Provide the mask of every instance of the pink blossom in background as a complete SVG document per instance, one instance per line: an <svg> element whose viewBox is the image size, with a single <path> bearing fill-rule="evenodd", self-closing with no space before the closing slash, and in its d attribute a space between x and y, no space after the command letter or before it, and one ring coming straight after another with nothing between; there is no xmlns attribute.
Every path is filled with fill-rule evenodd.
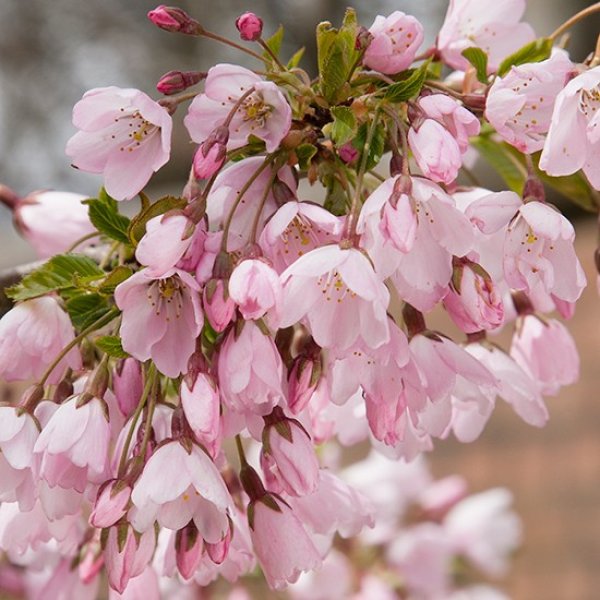
<svg viewBox="0 0 600 600"><path fill-rule="evenodd" d="M410 66L414 59L416 53L423 41L424 33L421 23L415 18L396 10L389 17L377 16L369 31L373 37L364 53L363 62L367 67L385 74L394 74L404 70Z"/></svg>
<svg viewBox="0 0 600 600"><path fill-rule="evenodd" d="M54 296L45 296L20 302L0 319L0 374L6 381L39 379L65 346L74 339L74 331L70 319ZM76 371L82 367L80 351L76 345L66 355L53 370L46 381L53 386L59 382L68 367Z"/></svg>
<svg viewBox="0 0 600 600"><path fill-rule="evenodd" d="M105 187L108 194L118 200L132 199L148 182L153 173L159 169L168 161L170 153L172 121L168 111L139 90L111 87L89 90L75 106L73 112L73 123L80 130L67 143L66 152L71 158L75 167L89 172L103 174Z"/></svg>

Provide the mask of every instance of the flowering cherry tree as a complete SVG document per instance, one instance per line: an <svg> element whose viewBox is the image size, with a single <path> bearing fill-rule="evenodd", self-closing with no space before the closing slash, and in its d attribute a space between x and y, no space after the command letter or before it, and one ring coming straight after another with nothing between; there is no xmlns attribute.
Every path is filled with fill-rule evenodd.
<svg viewBox="0 0 600 600"><path fill-rule="evenodd" d="M471 496L460 476L434 481L423 456L450 435L467 444L477 440L500 400L529 425L541 428L550 417L543 398L578 379L578 351L562 319L570 318L587 281L573 247L574 227L545 197L545 185L588 210L597 210L600 186L600 49L581 63L572 62L561 41L562 32L600 7L590 7L544 38L521 20L526 0L452 0L434 47L423 47L423 27L416 18L397 11L363 28L350 8L339 29L326 22L317 26L318 76L301 69L302 49L288 59L281 54L282 29L264 39L262 19L248 12L236 20L242 43L213 34L179 8L160 6L147 15L162 30L219 40L256 59L255 69L218 63L206 73L169 71L157 83L158 101L139 90L108 87L91 90L75 105L67 153L76 168L102 175L103 186L95 199L64 192L37 192L23 198L1 186L0 199L12 209L16 226L43 260L6 292L15 304L0 320L0 378L29 384L18 403L0 406L0 591L34 599L103 597L124 598L260 597L265 585L296 599L502 599L504 594L479 580L504 575L522 534L509 491L499 488ZM152 199L145 190L154 173L169 161L173 119L187 111L182 121L197 149L189 155L189 179L172 195ZM475 184L470 168L479 154L503 175L507 188L492 191ZM427 325L433 310L446 312L456 337ZM364 458L348 466L341 449L360 445ZM138 197L139 208L131 218L121 213L121 204ZM495 334L510 331L513 342L501 348Z"/></svg>

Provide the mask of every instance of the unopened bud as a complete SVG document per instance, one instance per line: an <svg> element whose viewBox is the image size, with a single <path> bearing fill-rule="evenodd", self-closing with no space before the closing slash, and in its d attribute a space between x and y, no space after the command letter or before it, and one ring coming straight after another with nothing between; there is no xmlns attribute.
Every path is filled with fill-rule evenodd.
<svg viewBox="0 0 600 600"><path fill-rule="evenodd" d="M275 200L280 207L289 202L296 200L296 196L293 190L284 182L277 177L273 183L272 192Z"/></svg>
<svg viewBox="0 0 600 600"><path fill-rule="evenodd" d="M161 29L171 32L177 32L190 35L200 35L203 31L202 26L182 9L175 7L169 7L164 5L160 5L148 13L149 20Z"/></svg>
<svg viewBox="0 0 600 600"><path fill-rule="evenodd" d="M340 147L338 150L338 154L340 158L343 162L347 164L351 164L355 163L359 155L359 151L349 142Z"/></svg>
<svg viewBox="0 0 600 600"><path fill-rule="evenodd" d="M404 165L404 161L403 157L399 154L394 153L391 158L389 168L391 177L394 177L402 174Z"/></svg>
<svg viewBox="0 0 600 600"><path fill-rule="evenodd" d="M203 539L193 521L190 521L186 526L177 531L175 540L176 558L177 567L180 573L185 580L189 580L193 576L199 565L202 557L203 547Z"/></svg>
<svg viewBox="0 0 600 600"><path fill-rule="evenodd" d="M234 315L236 305L229 295L227 285L225 279L211 279L204 288L203 293L203 304L204 310L210 324L216 332L223 332L232 320Z"/></svg>
<svg viewBox="0 0 600 600"><path fill-rule="evenodd" d="M361 26L357 35L355 42L355 49L358 51L362 51L366 50L371 43L374 36L363 26Z"/></svg>
<svg viewBox="0 0 600 600"><path fill-rule="evenodd" d="M157 91L165 95L172 95L181 92L194 85L206 78L207 74L206 72L196 71L187 71L185 72L172 70L166 73L161 77L156 86Z"/></svg>
<svg viewBox="0 0 600 600"><path fill-rule="evenodd" d="M230 526L224 537L219 542L213 543L206 543L205 546L208 555L213 562L218 565L223 563L228 554L232 536L232 528L230 522Z"/></svg>
<svg viewBox="0 0 600 600"><path fill-rule="evenodd" d="M258 41L262 35L263 23L262 19L252 12L246 12L236 19L236 26L240 34L241 39L248 41Z"/></svg>
<svg viewBox="0 0 600 600"><path fill-rule="evenodd" d="M534 175L529 175L525 182L522 196L525 201L537 201L543 203L545 202L545 190L543 184L539 178Z"/></svg>

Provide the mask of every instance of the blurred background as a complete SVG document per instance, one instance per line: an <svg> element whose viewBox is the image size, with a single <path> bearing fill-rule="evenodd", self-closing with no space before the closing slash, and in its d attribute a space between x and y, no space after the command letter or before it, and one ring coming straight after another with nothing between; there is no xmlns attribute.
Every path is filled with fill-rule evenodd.
<svg viewBox="0 0 600 600"><path fill-rule="evenodd" d="M37 189L60 189L95 195L100 185L100 178L71 169L63 147L72 133L71 108L87 89L109 85L136 87L155 97L154 84L166 70L207 70L213 63L232 61L248 66L247 57L210 41L169 34L151 26L144 15L158 3L153 0L0 0L0 181L23 195ZM506 408L500 405L481 439L473 445L439 444L432 458L435 473L439 476L459 472L467 476L474 491L501 485L511 488L525 525L526 540L505 589L517 600L594 600L600 597L600 371L598 363L599 303L594 283L593 251L596 246L596 224L582 215L573 215L577 220L579 253L590 282L571 325L582 354L582 381L549 401L552 420L541 432L524 425ZM415 15L426 26L426 44L431 44L447 9L447 0L185 0L177 3L211 30L236 39L235 17L251 9L263 17L267 37L282 21L286 28L285 53L307 45L303 67L314 72L314 28L320 20L339 22L346 6L356 7L361 23L368 27L376 15L399 10ZM593 2L578 0L529 0L526 18L540 35L550 34L564 19ZM186 141L187 135L176 135L172 161L154 180L165 191L178 193L185 181L193 149ZM12 229L9 212L0 205L0 270L32 259L34 255ZM600 30L600 19L594 18L574 28L569 48L575 60L582 60L594 46ZM490 179L489 188L500 189L500 182ZM175 117L180 128L183 114Z"/></svg>

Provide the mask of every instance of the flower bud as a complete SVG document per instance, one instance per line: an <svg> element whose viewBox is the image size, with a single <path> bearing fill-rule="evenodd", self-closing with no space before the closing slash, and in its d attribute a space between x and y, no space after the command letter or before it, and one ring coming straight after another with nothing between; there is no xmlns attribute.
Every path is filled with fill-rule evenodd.
<svg viewBox="0 0 600 600"><path fill-rule="evenodd" d="M361 26L359 29L355 42L355 49L358 51L362 51L366 50L371 43L374 38L373 34L365 27Z"/></svg>
<svg viewBox="0 0 600 600"><path fill-rule="evenodd" d="M196 71L187 71L185 72L173 70L166 73L161 77L156 86L157 91L165 95L172 95L181 92L206 78L207 74L206 72Z"/></svg>
<svg viewBox="0 0 600 600"><path fill-rule="evenodd" d="M207 553L211 560L217 565L222 564L227 557L228 554L232 536L232 532L231 521L230 526L226 534L219 542L213 543L206 543L205 545Z"/></svg>
<svg viewBox="0 0 600 600"><path fill-rule="evenodd" d="M230 297L226 283L221 279L211 279L204 288L203 293L203 305L205 314L214 330L220 333L225 330L233 318L235 310L235 303Z"/></svg>
<svg viewBox="0 0 600 600"><path fill-rule="evenodd" d="M305 408L313 394L321 378L322 370L320 355L313 356L313 355L308 356L303 354L295 358L289 374L288 403L290 410L296 415Z"/></svg>
<svg viewBox="0 0 600 600"><path fill-rule="evenodd" d="M240 34L241 39L248 41L258 41L262 35L263 23L262 19L252 12L246 12L236 19L236 26Z"/></svg>
<svg viewBox="0 0 600 600"><path fill-rule="evenodd" d="M142 394L143 386L141 364L135 359L130 357L118 362L113 373L113 390L121 413L127 418L132 414L137 406Z"/></svg>
<svg viewBox="0 0 600 600"><path fill-rule="evenodd" d="M338 154L341 160L347 164L352 164L358 159L359 153L357 149L349 142L340 147L338 150Z"/></svg>
<svg viewBox="0 0 600 600"><path fill-rule="evenodd" d="M160 5L147 14L149 20L161 29L171 32L177 32L190 35L200 35L203 30L200 24L189 16L186 12L179 8L175 7L169 7L164 5Z"/></svg>
<svg viewBox="0 0 600 600"><path fill-rule="evenodd" d="M131 492L131 488L123 481L114 479L107 482L100 487L93 510L89 518L90 526L98 528L106 528L112 526L125 515Z"/></svg>
<svg viewBox="0 0 600 600"><path fill-rule="evenodd" d="M198 567L202 558L203 546L203 539L192 520L186 526L177 531L175 539L176 561L177 567L183 579L187 580L191 579Z"/></svg>
<svg viewBox="0 0 600 600"><path fill-rule="evenodd" d="M227 143L229 136L228 128L224 126L220 126L212 132L209 136L199 147L193 159L193 167L195 179L208 179L218 172L224 163L227 155Z"/></svg>

